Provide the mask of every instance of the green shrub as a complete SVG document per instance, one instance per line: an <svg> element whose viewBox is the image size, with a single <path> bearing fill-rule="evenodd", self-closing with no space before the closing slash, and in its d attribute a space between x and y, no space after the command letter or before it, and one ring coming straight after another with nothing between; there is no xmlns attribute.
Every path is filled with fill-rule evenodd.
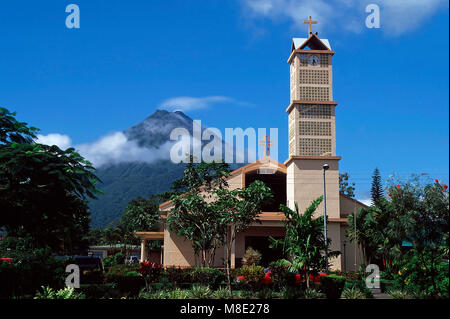
<svg viewBox="0 0 450 319"><path fill-rule="evenodd" d="M408 293L405 291L396 289L394 290L389 291L389 295L394 299L407 299L408 297Z"/></svg>
<svg viewBox="0 0 450 319"><path fill-rule="evenodd" d="M261 261L262 256L260 252L256 250L251 247L249 247L245 252L243 257L242 260L242 264L245 266L250 266L259 265Z"/></svg>
<svg viewBox="0 0 450 319"><path fill-rule="evenodd" d="M345 299L366 299L365 293L355 286L351 288L344 288L344 290L342 292L341 297Z"/></svg>
<svg viewBox="0 0 450 319"><path fill-rule="evenodd" d="M147 284L157 282L161 277L163 273L161 265L148 261L142 261L139 267L139 273L140 273L142 277L144 277Z"/></svg>
<svg viewBox="0 0 450 319"><path fill-rule="evenodd" d="M366 284L364 280L346 280L344 287L344 291L346 289L350 289L354 288L360 291L364 294L365 298L373 298L373 294L371 290L372 289L367 288Z"/></svg>
<svg viewBox="0 0 450 319"><path fill-rule="evenodd" d="M292 264L288 261L283 259L271 263L270 266L271 275L275 290L280 290L288 286L292 287L296 285L296 280L295 273L289 271L289 266Z"/></svg>
<svg viewBox="0 0 450 319"><path fill-rule="evenodd" d="M12 266L4 262L0 264L0 297L5 298L29 296L32 297L41 286L47 286L54 287L58 289L64 287L64 282L66 277L64 261L55 259L49 247L28 252L25 257L16 261Z"/></svg>
<svg viewBox="0 0 450 319"><path fill-rule="evenodd" d="M264 271L264 267L260 266L242 266L240 270L241 274L245 279L247 282L255 284L259 283L264 277L265 275Z"/></svg>
<svg viewBox="0 0 450 319"><path fill-rule="evenodd" d="M209 286L205 286L196 284L194 284L189 292L189 297L193 299L209 299L213 296L213 292L210 288Z"/></svg>
<svg viewBox="0 0 450 319"><path fill-rule="evenodd" d="M223 287L222 287L215 291L214 290L213 297L216 299L229 299L229 290L227 288Z"/></svg>
<svg viewBox="0 0 450 319"><path fill-rule="evenodd" d="M137 270L137 266L133 265L119 265L121 264L110 267L105 275L105 281L108 283L114 283L116 287L121 294L129 295L133 296L138 294L141 288L145 287L145 280Z"/></svg>
<svg viewBox="0 0 450 319"><path fill-rule="evenodd" d="M81 294L76 292L74 288L67 288L56 290L48 286L42 286L41 288L42 292L38 291L36 293L34 297L34 299L83 299L86 297L85 296Z"/></svg>
<svg viewBox="0 0 450 319"><path fill-rule="evenodd" d="M325 294L328 299L339 299L344 288L345 282L346 282L346 278L342 276L338 276L333 274L331 275L321 277L320 281L321 285L321 289Z"/></svg>
<svg viewBox="0 0 450 319"><path fill-rule="evenodd" d="M116 284L114 283L105 283L103 284L82 284L80 285L80 289L81 293L85 295L87 300L88 299L103 299L103 298L107 299L111 298L115 299L120 297L120 291L116 288Z"/></svg>
<svg viewBox="0 0 450 319"><path fill-rule="evenodd" d="M306 299L320 299L325 297L325 295L321 292L314 288L307 288L303 293L303 297Z"/></svg>
<svg viewBox="0 0 450 319"><path fill-rule="evenodd" d="M182 290L178 288L177 289L171 290L166 293L166 298L169 299L188 299L190 296L189 291L185 290Z"/></svg>
<svg viewBox="0 0 450 319"><path fill-rule="evenodd" d="M114 266L119 265L123 265L125 261L125 256L123 253L119 252L115 254L107 257L103 259L103 263L105 268L113 267Z"/></svg>
<svg viewBox="0 0 450 319"><path fill-rule="evenodd" d="M384 293L390 290L395 284L396 283L392 280L380 279L380 288L383 293Z"/></svg>
<svg viewBox="0 0 450 319"><path fill-rule="evenodd" d="M18 276L16 267L8 262L4 261L0 261L0 299L4 299L16 296L16 291Z"/></svg>
<svg viewBox="0 0 450 319"><path fill-rule="evenodd" d="M271 288L267 287L263 287L263 288L259 290L257 294L258 298L263 299L272 299L273 297L273 290Z"/></svg>
<svg viewBox="0 0 450 319"><path fill-rule="evenodd" d="M164 276L168 277L169 282L176 286L177 286L183 283L190 283L192 282L191 275L191 270L188 268L182 269L184 268L176 267L169 267L164 270Z"/></svg>
<svg viewBox="0 0 450 319"><path fill-rule="evenodd" d="M303 296L303 292L302 291L299 287L287 286L285 287L283 287L280 292L283 299L295 299L299 298Z"/></svg>
<svg viewBox="0 0 450 319"><path fill-rule="evenodd" d="M449 263L442 260L442 255L425 248L422 252L412 249L399 261L395 265L398 270L393 276L395 283L391 290L396 289L400 289L405 291L410 295L420 298L427 298L435 295L439 298L449 298Z"/></svg>
<svg viewBox="0 0 450 319"><path fill-rule="evenodd" d="M163 276L159 278L158 282L152 283L149 284L152 290L171 290L176 287L174 286L176 285L172 284L166 276Z"/></svg>
<svg viewBox="0 0 450 319"><path fill-rule="evenodd" d="M212 288L217 288L221 284L226 283L226 277L224 273L220 270L215 268L205 267L192 267L190 271L191 283L195 283L204 286L208 286Z"/></svg>

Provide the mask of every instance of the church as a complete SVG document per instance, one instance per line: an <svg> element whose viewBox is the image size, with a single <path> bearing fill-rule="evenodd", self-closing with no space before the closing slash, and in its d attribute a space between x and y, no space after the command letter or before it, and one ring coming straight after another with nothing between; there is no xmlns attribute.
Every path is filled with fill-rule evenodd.
<svg viewBox="0 0 450 319"><path fill-rule="evenodd" d="M287 62L290 66L290 103L286 109L289 131L289 156L283 163L270 159L268 139L265 157L231 172L228 181L229 189L244 188L256 180L261 180L273 190L274 201L265 207L252 226L244 232L237 234L231 253L231 267L240 267L242 258L247 248L251 247L261 252L263 265L267 266L269 262L281 258L281 252L270 249L268 236L279 238L285 235L284 214L278 211L281 203L294 209L297 202L300 212L304 211L312 201L326 193L326 208L323 201L316 211L317 216L323 215L325 208L328 219L327 228L328 237L331 241L331 249L341 251L341 256L330 260L330 268L334 270L354 271L358 269L362 257L356 244L350 242L346 235L348 227L347 218L350 214L355 214L366 205L339 192L339 164L341 157L336 155L335 110L338 104L333 98L332 72L334 52L328 40L319 38L318 34L312 32L312 24L318 23L310 18L304 22L309 24L308 38L293 38L290 53ZM159 261L165 266L195 266L195 257L190 242L169 231L164 225L164 221L173 204L169 201L160 205L160 212L163 221L159 232L138 232L141 242L141 261L150 258L145 244L150 240L162 240L163 244ZM219 248L216 253L215 266L223 268L224 250Z"/></svg>

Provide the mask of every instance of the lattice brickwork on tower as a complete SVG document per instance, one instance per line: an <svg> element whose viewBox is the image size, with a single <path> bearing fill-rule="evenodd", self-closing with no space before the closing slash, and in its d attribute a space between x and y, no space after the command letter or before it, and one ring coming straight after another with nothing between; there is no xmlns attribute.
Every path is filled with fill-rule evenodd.
<svg viewBox="0 0 450 319"><path fill-rule="evenodd" d="M296 155L303 156L326 156L335 155L335 105L328 102L333 101L332 86L332 55L325 50L323 54L319 52L310 53L304 52L295 54L290 61L290 88L291 102L295 105L290 109L289 118L289 153L292 157ZM317 103L318 104L307 103L309 102ZM314 59L314 63L310 62Z"/></svg>

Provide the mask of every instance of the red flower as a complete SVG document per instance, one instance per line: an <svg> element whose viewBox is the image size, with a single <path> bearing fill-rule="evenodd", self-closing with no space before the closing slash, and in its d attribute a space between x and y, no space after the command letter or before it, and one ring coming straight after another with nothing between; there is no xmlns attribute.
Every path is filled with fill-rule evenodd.
<svg viewBox="0 0 450 319"><path fill-rule="evenodd" d="M439 180L437 179L433 180L437 183L439 183Z"/></svg>
<svg viewBox="0 0 450 319"><path fill-rule="evenodd" d="M401 185L399 184L396 185L397 188L401 188Z"/></svg>
<svg viewBox="0 0 450 319"><path fill-rule="evenodd" d="M390 193L387 195L390 197L393 195Z"/></svg>
<svg viewBox="0 0 450 319"><path fill-rule="evenodd" d="M443 188L444 192L445 191L448 189L448 185L444 185Z"/></svg>

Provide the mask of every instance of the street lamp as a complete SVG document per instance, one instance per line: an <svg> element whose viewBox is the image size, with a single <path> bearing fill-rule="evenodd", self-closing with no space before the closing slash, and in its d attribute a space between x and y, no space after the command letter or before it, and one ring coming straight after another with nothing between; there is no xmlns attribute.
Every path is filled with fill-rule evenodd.
<svg viewBox="0 0 450 319"><path fill-rule="evenodd" d="M328 258L327 239L327 221L326 202L326 184L325 171L329 169L329 165L324 163L323 168L323 188L324 208L324 231L325 251L325 263L326 261L325 268L327 276L329 272L328 267Z"/></svg>

